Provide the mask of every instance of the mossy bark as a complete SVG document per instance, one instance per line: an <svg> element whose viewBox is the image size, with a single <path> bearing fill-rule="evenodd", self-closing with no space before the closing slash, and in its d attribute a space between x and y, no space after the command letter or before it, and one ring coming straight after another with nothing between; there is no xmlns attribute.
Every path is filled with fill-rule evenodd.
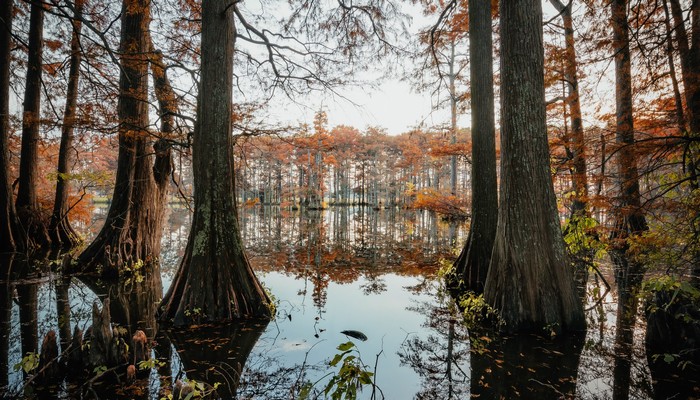
<svg viewBox="0 0 700 400"><path fill-rule="evenodd" d="M192 225L185 254L171 286L162 302L161 319L171 320L177 325L187 325L205 321L220 322L243 318L270 318L269 298L258 281L246 256L241 239L236 208L233 155L233 139L231 129L234 29L232 17L233 1L204 0L202 4L202 59L198 106L193 145L194 201L195 209Z"/></svg>

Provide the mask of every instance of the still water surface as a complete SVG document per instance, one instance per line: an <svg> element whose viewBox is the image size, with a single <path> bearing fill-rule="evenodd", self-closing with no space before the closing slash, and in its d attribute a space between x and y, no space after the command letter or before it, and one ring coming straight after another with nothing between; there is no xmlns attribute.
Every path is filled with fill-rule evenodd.
<svg viewBox="0 0 700 400"><path fill-rule="evenodd" d="M277 318L267 325L239 326L225 330L203 329L197 334L181 334L158 328L153 319L154 308L162 293L151 286L167 290L185 247L190 219L187 209L172 209L163 242L161 276L145 278L144 282L116 288L72 279L68 291L71 327L89 325L92 302L110 295L114 320L121 319L159 336L153 355L167 364L152 373L137 397L132 390L122 396L158 399L175 378L227 383L242 369L237 391L239 398L292 399L304 383L315 383L314 388L321 392L335 368L327 366L338 345L352 339L367 369L376 373L376 397L390 399L431 399L462 398L480 394L481 398L611 398L615 385L629 385L630 398L651 398L651 385L642 347L639 327L628 383L613 377L615 310L615 291L608 293L597 306L588 311L589 329L586 337L549 339L530 337L497 341L470 337L443 293L437 273L441 262L451 262L466 239L466 224L446 223L426 212L340 208L310 213L258 207L240 210L241 228L250 259L259 277L277 300ZM48 330L60 327L55 299L61 284L59 275L46 273L35 279L5 283L8 293L18 296L4 311L0 360L0 383L6 396L32 397L21 373L12 368L22 360L22 340L22 332L33 331L40 340ZM36 291L36 323L22 329L19 300L27 287ZM72 398L86 392L81 383L65 384L44 392L42 398ZM119 397L123 389L116 387L98 387L86 396ZM364 342L340 333L346 330L360 331L368 337ZM371 398L373 389L365 387L359 397ZM85 230L94 232L100 226L98 209L95 225ZM603 285L592 278L590 285Z"/></svg>

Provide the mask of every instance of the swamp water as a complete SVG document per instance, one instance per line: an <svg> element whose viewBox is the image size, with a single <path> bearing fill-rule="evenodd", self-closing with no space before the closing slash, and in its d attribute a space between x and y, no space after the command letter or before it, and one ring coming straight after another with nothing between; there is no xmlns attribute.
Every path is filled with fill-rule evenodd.
<svg viewBox="0 0 700 400"><path fill-rule="evenodd" d="M320 396L341 365L329 366L340 345L352 340L351 354L361 358L364 370L372 373L376 388L366 384L358 393L359 398L413 399L514 398L565 398L606 399L621 390L634 399L652 398L652 386L643 348L643 327L637 327L628 373L614 373L616 292L604 290L600 280L591 279L591 287L599 287L604 296L588 311L589 329L586 336L548 339L529 336L496 341L485 337L471 338L442 292L438 271L442 260L453 260L466 239L466 224L446 223L426 212L340 208L316 212L286 212L273 207L259 207L240 210L242 237L259 278L275 297L278 317L269 323L251 323L181 332L160 328L155 322L155 307L172 280L186 244L190 215L186 209L172 209L163 239L160 275L140 274L129 283L113 286L76 279L66 281L43 265L30 267L5 258L4 263L13 262L12 271L39 269L44 273L4 280L0 302L0 395L9 398L164 398L173 381L186 378L219 385L219 395L229 399L234 391L240 399L293 399L306 387L313 396ZM92 302L109 297L113 322L144 330L153 343L153 368L134 385L68 380L44 389L28 384L23 372L13 367L22 363L25 350L35 347L49 330L78 326L84 329L91 323ZM359 334L345 331L359 331L368 338L364 341L356 338ZM101 222L84 230L94 232Z"/></svg>

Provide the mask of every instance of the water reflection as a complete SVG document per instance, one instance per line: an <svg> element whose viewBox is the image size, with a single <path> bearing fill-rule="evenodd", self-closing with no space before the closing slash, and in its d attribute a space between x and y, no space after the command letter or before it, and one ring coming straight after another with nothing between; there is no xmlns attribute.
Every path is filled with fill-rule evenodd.
<svg viewBox="0 0 700 400"><path fill-rule="evenodd" d="M186 375L187 379L207 383L208 389L214 392L212 397L218 397L227 399L236 397L237 390L249 355L260 337L265 330L269 322L250 321L229 324L224 326L199 327L193 330L165 330L165 335L171 342L179 358L181 371L171 371L176 375L176 380ZM186 398L182 394L179 398Z"/></svg>
<svg viewBox="0 0 700 400"><path fill-rule="evenodd" d="M454 399L478 395L482 398L611 398L623 375L629 377L629 398L651 398L651 381L640 339L643 326L634 329L630 369L615 379L617 325L617 292L611 292L590 300L588 339L522 337L499 340L466 331L454 309L441 295L437 273L440 258L453 259L453 249L463 246L466 234L464 225L448 224L426 212L340 207L318 212L285 211L275 207L256 207L240 210L242 233L254 268L278 301L278 319L267 326L231 326L221 330L202 328L195 334L159 330L155 320L155 307L174 273L186 242L190 218L187 209L172 209L169 216L171 227L162 237L162 274L139 272L129 281L114 286L82 278L65 279L48 273L44 262L41 275L26 275L36 266L3 258L0 271L15 271L11 278L0 276L0 385L16 396L22 396L23 374L11 371L26 349L34 348L49 329L55 329L64 350L76 325L84 330L91 322L90 310L93 300L109 298L112 320L132 332L140 328L156 343L153 354L163 365L132 385L140 385L138 395L107 384L99 390L106 399L121 393L128 398L160 399L179 377L227 385L218 392L225 399L237 392L241 398L291 398L304 383L319 381L314 390L323 390L325 375L334 370L326 364L337 352L337 345L351 339L340 333L349 329L362 331L370 339L356 343L365 363L372 368L377 364L377 382L387 399ZM61 398L80 396L80 381L55 393ZM370 391L364 390L359 398L370 398Z"/></svg>
<svg viewBox="0 0 700 400"><path fill-rule="evenodd" d="M0 254L0 392L9 385L9 339L11 330L12 290L9 277L10 270L14 255L10 255Z"/></svg>
<svg viewBox="0 0 700 400"><path fill-rule="evenodd" d="M425 317L424 327L430 328L428 336L412 334L407 336L399 351L399 356L402 364L410 367L417 373L421 380L421 388L414 398L421 399L460 399L469 397L470 368L469 343L469 335L453 302L443 294L439 294L429 301L422 302L410 308ZM428 286L414 287L415 290L431 292L435 290L442 291L433 281Z"/></svg>
<svg viewBox="0 0 700 400"><path fill-rule="evenodd" d="M133 276L123 281L117 282L106 282L82 276L79 279L96 294L103 299L108 297L112 322L127 329L130 336L138 330L143 330L147 337L151 339L155 337L158 331L156 321L156 311L163 294L160 269L156 263L152 268L136 271Z"/></svg>
<svg viewBox="0 0 700 400"><path fill-rule="evenodd" d="M490 339L486 337L472 339L471 364L471 395L484 398L529 398L546 399L575 398L580 357L585 338L583 334L570 334L553 338L549 338L532 335L523 335L512 337Z"/></svg>

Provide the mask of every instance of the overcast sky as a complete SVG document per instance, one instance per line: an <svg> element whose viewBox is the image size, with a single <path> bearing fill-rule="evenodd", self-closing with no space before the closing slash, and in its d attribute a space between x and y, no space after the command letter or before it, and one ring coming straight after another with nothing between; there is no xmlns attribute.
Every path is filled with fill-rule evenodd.
<svg viewBox="0 0 700 400"><path fill-rule="evenodd" d="M369 126L386 128L387 133L394 135L406 132L418 126L430 128L448 124L450 117L448 108L436 109L429 93L417 93L412 87L411 83L397 79L380 80L375 90L352 87L342 88L338 90L347 100L329 95L325 96L315 95L303 105L287 104L270 111L275 119L285 120L291 123L311 123L315 112L322 108L327 112L330 126L347 125L355 127L361 130ZM436 17L426 18L417 11L413 13L412 32L430 25ZM545 0L543 4L545 19L549 19L556 14L549 2ZM458 119L458 127L468 128L470 124L470 116L462 114Z"/></svg>

